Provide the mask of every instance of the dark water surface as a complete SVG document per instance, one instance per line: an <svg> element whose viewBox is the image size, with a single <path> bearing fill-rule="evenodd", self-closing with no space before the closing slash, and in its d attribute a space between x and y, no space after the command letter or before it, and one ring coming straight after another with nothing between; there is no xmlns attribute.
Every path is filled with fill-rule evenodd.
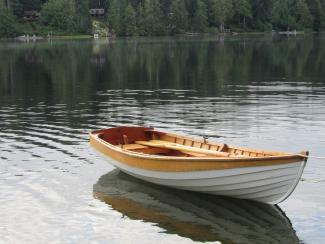
<svg viewBox="0 0 325 244"><path fill-rule="evenodd" d="M178 38L136 39L108 41L61 41L34 43L0 43L0 243L181 243L204 242L241 243L323 243L325 236L325 160L310 159L302 179L293 195L277 207L251 202L178 191L142 182L119 172L95 154L89 147L87 134L90 130L120 125L147 125L180 133L202 136L207 135L216 140L242 146L273 150L297 152L307 149L314 155L325 156L325 36L263 37L238 37L222 39L197 37L188 39Z"/></svg>

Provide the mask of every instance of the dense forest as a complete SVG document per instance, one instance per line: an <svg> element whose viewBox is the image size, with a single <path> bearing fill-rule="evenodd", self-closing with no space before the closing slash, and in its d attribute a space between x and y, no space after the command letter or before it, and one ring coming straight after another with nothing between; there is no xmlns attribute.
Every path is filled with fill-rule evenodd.
<svg viewBox="0 0 325 244"><path fill-rule="evenodd" d="M90 34L94 32L94 21L100 22L112 35L123 36L145 36L170 35L184 33L216 33L225 32L229 30L236 32L246 31L295 30L307 30L320 31L325 28L325 0L0 0L0 37L16 36L20 34L31 33L43 35L50 32L57 34ZM24 14L29 11L37 11L41 16L34 21L26 21ZM104 9L103 17L90 17L89 9Z"/></svg>

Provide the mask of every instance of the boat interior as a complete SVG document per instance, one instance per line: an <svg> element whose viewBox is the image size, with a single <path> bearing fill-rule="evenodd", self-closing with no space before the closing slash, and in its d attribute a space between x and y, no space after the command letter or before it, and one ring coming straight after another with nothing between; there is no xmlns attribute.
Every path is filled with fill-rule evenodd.
<svg viewBox="0 0 325 244"><path fill-rule="evenodd" d="M233 147L223 143L208 142L208 139L198 139L157 131L152 128L136 127L119 127L108 129L95 132L99 138L110 144L120 147L124 150L144 154L166 156L191 157L233 157L237 158L244 157L263 157L284 155L286 154L252 150L250 149Z"/></svg>

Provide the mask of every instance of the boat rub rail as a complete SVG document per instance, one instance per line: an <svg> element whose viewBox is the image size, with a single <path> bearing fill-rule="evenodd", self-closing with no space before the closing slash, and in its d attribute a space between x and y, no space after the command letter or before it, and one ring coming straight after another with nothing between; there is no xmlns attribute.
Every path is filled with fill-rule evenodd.
<svg viewBox="0 0 325 244"><path fill-rule="evenodd" d="M108 149L121 152L132 157L147 158L153 158L156 160L171 160L202 161L213 161L218 162L227 161L227 162L235 160L236 162L245 161L265 161L270 160L274 163L279 160L279 163L284 160L286 164L291 158L295 162L299 160L306 160L308 153L303 151L301 154L290 154L278 152L251 150L251 149L235 147L225 144L214 143L194 138L180 136L169 133L156 131L151 128L140 128L141 133L139 133L139 127L120 127L118 128L106 129L90 133L91 142L94 147L96 143L104 145ZM177 145L182 149L191 147L195 150L189 153L181 150L172 150L160 147L152 147L145 145L141 145L135 142L139 141L141 142L159 141L163 141L167 144L171 143ZM219 152L227 154L222 156L213 156L204 154L207 150L214 152ZM125 140L127 140L127 144L125 144Z"/></svg>

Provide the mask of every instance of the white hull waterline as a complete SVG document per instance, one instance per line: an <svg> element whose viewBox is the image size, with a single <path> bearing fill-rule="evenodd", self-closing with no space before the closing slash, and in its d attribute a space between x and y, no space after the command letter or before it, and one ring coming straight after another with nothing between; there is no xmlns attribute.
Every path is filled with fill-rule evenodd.
<svg viewBox="0 0 325 244"><path fill-rule="evenodd" d="M304 161L292 164L273 166L266 166L250 168L245 168L245 170L239 169L220 170L210 171L184 172L157 172L130 167L120 163L118 161L112 160L106 158L107 161L122 171L139 179L153 183L179 189L217 195L233 197L243 199L247 199L272 204L277 204L283 201L292 194L301 177L305 165Z"/></svg>

